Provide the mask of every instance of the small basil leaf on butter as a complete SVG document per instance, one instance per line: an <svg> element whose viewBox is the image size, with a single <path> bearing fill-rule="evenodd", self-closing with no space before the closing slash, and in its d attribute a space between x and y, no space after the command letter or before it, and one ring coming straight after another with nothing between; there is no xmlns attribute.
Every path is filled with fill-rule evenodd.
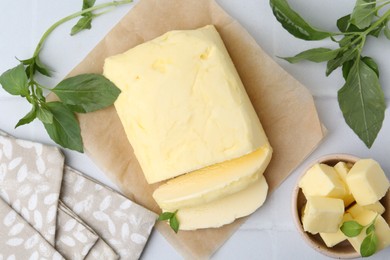
<svg viewBox="0 0 390 260"><path fill-rule="evenodd" d="M53 140L58 144L65 148L67 148L81 152L83 152L83 147L80 128L78 122L74 113L65 105L60 102L47 102L46 105L48 110L52 113L53 117L52 123L44 123L44 127L51 138Z"/></svg>
<svg viewBox="0 0 390 260"><path fill-rule="evenodd" d="M179 222L176 216L176 213L169 221L170 227L175 231L173 232L177 233L179 229Z"/></svg>
<svg viewBox="0 0 390 260"><path fill-rule="evenodd" d="M348 237L354 237L360 234L364 226L355 221L345 221L340 228L341 231Z"/></svg>
<svg viewBox="0 0 390 260"><path fill-rule="evenodd" d="M360 252L361 256L366 257L368 257L372 255L376 252L378 244L378 238L375 233L376 232L372 232L366 236L362 243L360 247Z"/></svg>
<svg viewBox="0 0 390 260"><path fill-rule="evenodd" d="M28 79L23 64L19 64L19 65L15 67L4 72L0 77L0 83L2 86L4 90L13 95L17 95L26 96L29 94L28 91Z"/></svg>
<svg viewBox="0 0 390 260"><path fill-rule="evenodd" d="M171 219L173 217L174 213L170 212L164 212L160 214L158 218L159 221L163 221Z"/></svg>
<svg viewBox="0 0 390 260"><path fill-rule="evenodd" d="M299 62L303 60L308 60L314 62L322 62L330 60L335 58L340 50L336 49L338 50L334 50L327 48L314 48L302 52L298 54L293 57L288 57L282 58L285 60L291 63L295 63Z"/></svg>
<svg viewBox="0 0 390 260"><path fill-rule="evenodd" d="M68 78L62 81L54 88L52 90L64 104L68 105L73 111L81 113L92 112L106 107L112 105L120 93L120 91L113 83L103 76L99 74L83 74L74 77Z"/></svg>

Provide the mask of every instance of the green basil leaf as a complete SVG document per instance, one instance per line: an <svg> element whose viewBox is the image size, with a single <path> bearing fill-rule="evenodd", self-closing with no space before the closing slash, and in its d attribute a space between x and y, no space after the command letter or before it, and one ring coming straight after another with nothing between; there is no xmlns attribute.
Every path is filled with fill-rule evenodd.
<svg viewBox="0 0 390 260"><path fill-rule="evenodd" d="M21 60L17 58L16 59L24 65L32 65L30 64L34 63L35 58L33 56L32 58Z"/></svg>
<svg viewBox="0 0 390 260"><path fill-rule="evenodd" d="M36 70L42 74L43 75L50 77L51 75L51 71L46 65L42 63L39 57L40 56L37 56L34 61L35 63Z"/></svg>
<svg viewBox="0 0 390 260"><path fill-rule="evenodd" d="M355 221L345 221L340 228L341 231L348 237L354 237L360 234L363 228L364 228L362 225Z"/></svg>
<svg viewBox="0 0 390 260"><path fill-rule="evenodd" d="M361 256L366 257L368 257L372 255L376 252L378 244L378 238L375 233L376 232L373 232L366 236L362 243L360 247L360 252Z"/></svg>
<svg viewBox="0 0 390 260"><path fill-rule="evenodd" d="M97 0L83 0L83 3L82 10L89 9L87 8L93 7L96 1Z"/></svg>
<svg viewBox="0 0 390 260"><path fill-rule="evenodd" d="M112 105L120 93L120 91L113 83L103 76L99 74L83 74L74 77L68 78L60 82L52 91L60 98L62 102L70 106L73 111L81 113L90 112L98 110Z"/></svg>
<svg viewBox="0 0 390 260"><path fill-rule="evenodd" d="M12 95L17 95L26 96L29 94L28 89L28 79L23 64L19 64L19 65L15 67L4 72L0 77L0 83L5 91L6 91Z"/></svg>
<svg viewBox="0 0 390 260"><path fill-rule="evenodd" d="M53 115L53 123L49 124L44 123L44 126L47 132L53 141L65 148L67 148L81 152L83 152L83 147L81 135L81 131L77 120L75 114L65 105L60 102L50 102L45 104Z"/></svg>
<svg viewBox="0 0 390 260"><path fill-rule="evenodd" d="M42 106L37 106L36 112L36 116L39 120L45 124L52 124L53 122L53 115L50 110L49 110L44 106L40 105Z"/></svg>
<svg viewBox="0 0 390 260"><path fill-rule="evenodd" d="M28 124L32 122L37 116L37 112L36 107L34 104L30 112L25 115L24 117L19 120L15 127L16 128L22 125Z"/></svg>
<svg viewBox="0 0 390 260"><path fill-rule="evenodd" d="M83 16L81 19L80 17L79 21L72 27L70 35L71 33L71 37L72 36L78 33L83 30L87 29L91 29L92 25L91 24L93 18L92 14L88 13L90 15Z"/></svg>
<svg viewBox="0 0 390 260"><path fill-rule="evenodd" d="M175 231L173 232L177 233L179 229L179 222L176 216L176 213L169 221L170 227Z"/></svg>
<svg viewBox="0 0 390 260"><path fill-rule="evenodd" d="M174 215L174 213L170 212L164 212L160 214L158 218L159 221L163 221L171 219Z"/></svg>
<svg viewBox="0 0 390 260"><path fill-rule="evenodd" d="M350 14L345 16L344 16L338 19L337 21L337 25L338 29L342 32L361 32L365 30L361 29L360 29L353 24L350 23L351 16Z"/></svg>
<svg viewBox="0 0 390 260"><path fill-rule="evenodd" d="M355 57L356 59L357 51L357 50L353 48L354 49L348 49L344 52L339 52L339 53L336 58L333 59L328 61L327 66L326 72L326 76L328 76L336 69L341 66L346 62L354 59Z"/></svg>
<svg viewBox="0 0 390 260"><path fill-rule="evenodd" d="M346 81L350 70L352 67L354 63L354 61L353 60L349 60L349 61L343 63L342 67L342 71L343 77Z"/></svg>
<svg viewBox="0 0 390 260"><path fill-rule="evenodd" d="M332 34L328 32L321 31L314 28L310 25L297 13L290 7L286 0L270 0L270 5L272 9L273 13L276 18L287 31L291 34L298 38L306 40L320 40L332 36Z"/></svg>
<svg viewBox="0 0 390 260"><path fill-rule="evenodd" d="M91 23L94 16L91 11L86 13L85 12L82 16L74 26L72 27L70 35L72 36L78 33L83 30L87 29L91 29L92 25ZM83 0L82 10L84 10L93 7L96 1L97 0Z"/></svg>
<svg viewBox="0 0 390 260"><path fill-rule="evenodd" d="M366 230L366 235L370 235L368 234L375 232L375 224L372 224L368 226Z"/></svg>
<svg viewBox="0 0 390 260"><path fill-rule="evenodd" d="M381 128L383 122L386 105L383 92L381 88L377 74L365 63L359 58L352 67L349 73L345 84L338 92L338 101L346 122L365 144L369 148L371 147L377 135Z"/></svg>
<svg viewBox="0 0 390 260"><path fill-rule="evenodd" d="M367 65L377 74L377 75L379 79L379 68L375 61L370 57L366 56L366 57L361 58L363 62Z"/></svg>
<svg viewBox="0 0 390 260"><path fill-rule="evenodd" d="M351 15L351 19L350 22L355 25L360 29L363 29L368 27L371 23L375 14L376 10L376 1L374 0L357 0L355 6Z"/></svg>
<svg viewBox="0 0 390 260"><path fill-rule="evenodd" d="M291 63L295 63L299 62L303 60L308 60L314 62L321 62L330 60L335 58L337 55L339 51L338 49L334 50L327 48L314 48L302 52L293 57L284 57L282 58Z"/></svg>

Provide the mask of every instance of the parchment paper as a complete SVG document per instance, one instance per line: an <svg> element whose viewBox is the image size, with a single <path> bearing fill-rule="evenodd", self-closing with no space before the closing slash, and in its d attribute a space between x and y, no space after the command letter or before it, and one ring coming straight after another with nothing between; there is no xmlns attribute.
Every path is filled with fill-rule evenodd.
<svg viewBox="0 0 390 260"><path fill-rule="evenodd" d="M113 29L68 76L84 73L102 73L103 64L106 57L123 52L134 46L174 29L193 29L209 24L214 24L219 32L231 56L274 150L273 158L265 174L271 192L277 188L283 181L313 150L317 146L324 136L312 97L308 90L276 64L259 46L243 27L229 16L212 0L141 0ZM125 195L133 199L138 203L158 213L159 209L150 195L157 186L147 184L117 115L114 106L104 110L79 116L85 150L92 159L120 188ZM218 229L211 229L195 231L180 231L177 235L164 223L158 223L156 227L177 250L186 258L209 258L245 220L245 218Z"/></svg>

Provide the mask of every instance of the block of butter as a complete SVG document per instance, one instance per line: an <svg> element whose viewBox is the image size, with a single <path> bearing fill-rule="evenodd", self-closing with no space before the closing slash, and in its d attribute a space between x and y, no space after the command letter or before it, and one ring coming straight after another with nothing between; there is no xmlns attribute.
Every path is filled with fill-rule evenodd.
<svg viewBox="0 0 390 260"><path fill-rule="evenodd" d="M346 193L344 197L343 198L345 207L347 207L352 204L355 200L352 193L351 192L348 187L346 180L347 175L352 165L342 161L339 161L334 167L335 170L339 177L342 181L344 185Z"/></svg>
<svg viewBox="0 0 390 260"><path fill-rule="evenodd" d="M240 191L246 188L263 175L263 173L271 158L271 150L268 143L254 152L232 160L210 166L172 179L155 190L153 197L162 209L173 212L177 209L191 207L206 203Z"/></svg>
<svg viewBox="0 0 390 260"><path fill-rule="evenodd" d="M349 172L346 178L347 184L355 199L358 204L363 205L373 204L379 200L385 195L388 190L390 185L389 181L386 176L379 163L372 159L361 159L355 163Z"/></svg>
<svg viewBox="0 0 390 260"><path fill-rule="evenodd" d="M322 239L328 247L332 247L338 244L347 239L347 237L339 228L337 232L329 233L319 233ZM343 223L347 221L353 220L353 218L351 214L349 213L345 213L342 219L342 223Z"/></svg>
<svg viewBox="0 0 390 260"><path fill-rule="evenodd" d="M362 206L358 204L357 203L347 209L347 212L351 214L354 218L358 216L366 211L372 211L377 213L380 215L382 215L385 211L385 209L383 205L378 201L374 203Z"/></svg>
<svg viewBox="0 0 390 260"><path fill-rule="evenodd" d="M338 231L341 224L342 219L344 215L344 203L342 199L323 197L308 197L307 202L304 209L302 217L302 223L305 231L315 234L322 232L325 233L333 233Z"/></svg>
<svg viewBox="0 0 390 260"><path fill-rule="evenodd" d="M302 191L306 197L315 196L322 196L327 197L338 198L343 199L346 195L346 190L344 185L342 181L339 177L334 168L325 164L321 163L316 163L307 171L301 179L298 184Z"/></svg>
<svg viewBox="0 0 390 260"><path fill-rule="evenodd" d="M230 57L215 27L210 25L196 30L171 31L157 38L139 45L124 53L107 58L104 65L104 75L120 88L122 92L115 103L115 107L130 142L148 183L154 183L218 163L237 158L252 152L268 143L265 133Z"/></svg>

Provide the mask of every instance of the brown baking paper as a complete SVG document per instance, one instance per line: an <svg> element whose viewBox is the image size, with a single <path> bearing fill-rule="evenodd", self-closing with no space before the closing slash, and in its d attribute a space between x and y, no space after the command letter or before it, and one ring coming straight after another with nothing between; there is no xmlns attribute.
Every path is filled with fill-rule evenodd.
<svg viewBox="0 0 390 260"><path fill-rule="evenodd" d="M255 41L242 26L228 15L212 0L164 0L141 0L112 30L69 75L76 75L82 73L102 73L103 64L106 57L123 52L141 43L174 29L194 29L213 23L219 32L228 50L266 132L274 151L272 160L265 173L270 193L309 155L322 139L324 135L312 97L307 89L281 68L259 47ZM85 150L95 163L117 184L124 194L133 199L138 203L158 213L159 209L151 195L156 186L147 184L117 115L114 106L104 110L79 116ZM243 218L221 228L193 231L180 231L177 235L164 223L158 223L156 227L177 250L186 258L209 258L246 219Z"/></svg>

